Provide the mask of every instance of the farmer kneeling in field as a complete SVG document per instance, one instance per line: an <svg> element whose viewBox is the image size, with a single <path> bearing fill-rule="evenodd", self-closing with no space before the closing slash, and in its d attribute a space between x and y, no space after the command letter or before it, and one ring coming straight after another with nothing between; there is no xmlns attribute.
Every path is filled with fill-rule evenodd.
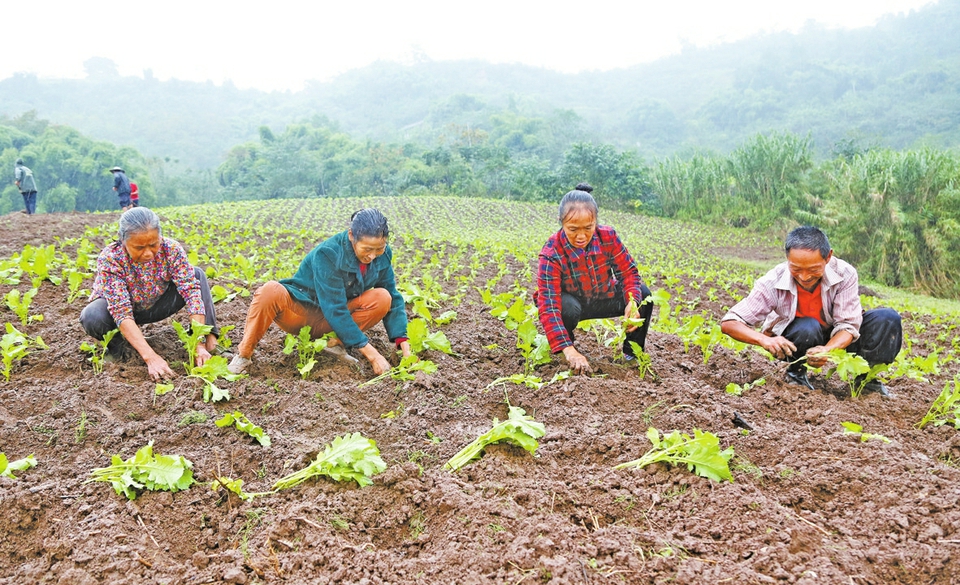
<svg viewBox="0 0 960 585"><path fill-rule="evenodd" d="M387 218L377 209L365 209L354 213L348 230L335 235L314 248L303 260L293 278L267 282L257 290L249 309L241 342L228 370L234 373L243 372L251 363L254 349L273 321L285 332L295 335L305 326L309 326L312 338L318 338L331 331L336 334L336 339L330 339L326 352L348 361L357 361L344 350L355 348L368 359L376 376L386 372L391 366L372 344L363 332L382 320L389 339L400 347L405 357L412 353L406 335L407 320L402 296L396 289L391 250L387 243L389 232Z"/></svg>
<svg viewBox="0 0 960 585"><path fill-rule="evenodd" d="M622 352L627 360L635 359L631 341L643 349L653 310L652 303L640 303L652 293L642 282L633 259L612 227L597 224L598 207L592 195L590 185L581 182L576 189L565 194L559 205L560 230L551 236L540 252L535 300L541 322L553 354L562 351L571 369L578 373L590 371L589 361L574 346L574 330L579 322L584 320L622 316L626 319L644 319L641 325L628 325Z"/></svg>
<svg viewBox="0 0 960 585"><path fill-rule="evenodd" d="M787 382L814 389L807 377L805 363L813 367L821 367L828 363L824 353L832 349L843 348L862 357L871 365L891 363L896 357L902 344L902 328L900 315L890 308L878 308L863 312L859 295L857 271L849 264L833 256L827 236L818 228L804 225L791 231L785 240L786 262L779 264L756 282L751 293L726 313L722 320L722 331L734 339L763 347L778 359L791 362L787 370ZM870 380L863 388L864 392L877 392L884 396L890 395L880 380ZM762 331L753 329L762 322Z"/></svg>
<svg viewBox="0 0 960 585"><path fill-rule="evenodd" d="M87 334L101 341L110 330L119 328L122 338L115 336L108 347L112 355L119 355L127 343L135 349L147 364L150 378L159 379L174 375L167 362L152 349L139 328L140 324L157 322L170 317L186 306L192 321L213 326L204 344L198 344L194 358L198 366L207 361L216 346L218 333L210 290L204 272L191 266L181 245L176 241L162 236L158 214L147 208L131 208L122 214L119 221L119 240L103 249L97 260L97 270L90 302L81 312L80 321Z"/></svg>

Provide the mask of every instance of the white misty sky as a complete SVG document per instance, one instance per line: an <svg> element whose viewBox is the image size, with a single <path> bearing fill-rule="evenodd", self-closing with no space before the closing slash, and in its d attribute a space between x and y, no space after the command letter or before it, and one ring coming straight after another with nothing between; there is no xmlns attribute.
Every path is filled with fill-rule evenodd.
<svg viewBox="0 0 960 585"><path fill-rule="evenodd" d="M485 2L324 0L307 1L277 0L255 3L170 0L163 2L122 2L99 0L37 0L19 3L4 25L6 39L0 57L0 80L22 71L50 78L84 76L83 62L94 55L115 61L122 75L139 75L151 68L155 77L220 83L231 79L238 87L271 90L300 90L306 80L328 80L338 74L380 60L409 62L418 56L434 60L479 59L500 63L520 63L567 72L613 69L648 62L679 52L683 43L704 46L737 40L759 33L799 29L810 20L833 28L870 26L885 14L909 12L937 0L597 0L589 2L546 2L490 0Z"/></svg>

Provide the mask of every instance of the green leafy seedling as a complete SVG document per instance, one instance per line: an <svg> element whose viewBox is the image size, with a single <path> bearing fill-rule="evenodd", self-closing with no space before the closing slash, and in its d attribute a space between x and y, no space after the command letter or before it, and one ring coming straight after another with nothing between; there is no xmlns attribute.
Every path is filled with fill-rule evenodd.
<svg viewBox="0 0 960 585"><path fill-rule="evenodd" d="M29 309L33 299L38 292L38 288L31 288L21 296L20 290L14 289L10 290L5 296L5 300L7 305L19 318L23 327L34 321L42 321L44 316L40 315L29 316Z"/></svg>
<svg viewBox="0 0 960 585"><path fill-rule="evenodd" d="M307 379L316 363L315 355L324 350L328 345L329 339L336 335L332 332L328 333L317 339L311 339L311 326L303 326L296 337L290 334L286 335L283 351L284 355L290 355L296 350L298 354L298 362L297 366L302 379Z"/></svg>
<svg viewBox="0 0 960 585"><path fill-rule="evenodd" d="M956 429L960 429L960 376L956 376L953 380L947 382L944 388L934 401L920 422L916 426L919 430L932 423L936 427L947 424L952 425Z"/></svg>
<svg viewBox="0 0 960 585"><path fill-rule="evenodd" d="M859 435L861 442L866 442L872 439L880 440L886 443L891 443L890 439L882 435L877 434L865 433L861 425L849 421L840 423L844 428L844 434L852 434Z"/></svg>
<svg viewBox="0 0 960 585"><path fill-rule="evenodd" d="M21 472L36 466L38 462L32 454L25 458L9 462L5 454L0 451L0 476L15 480L18 479L13 473L14 471Z"/></svg>
<svg viewBox="0 0 960 585"><path fill-rule="evenodd" d="M227 413L220 419L215 422L216 426L223 427L234 425L237 430L244 433L257 440L261 446L269 448L271 445L271 439L262 428L252 423L241 411L235 411L231 413Z"/></svg>
<svg viewBox="0 0 960 585"><path fill-rule="evenodd" d="M288 489L315 477L325 476L337 481L355 480L360 487L372 485L372 477L386 469L386 464L381 457L375 442L359 433L354 433L335 438L311 464L303 469L280 479L273 486L274 490Z"/></svg>
<svg viewBox="0 0 960 585"><path fill-rule="evenodd" d="M224 350L230 349L232 345L232 340L229 338L228 333L237 327L234 325L227 325L221 327L217 341L217 346Z"/></svg>
<svg viewBox="0 0 960 585"><path fill-rule="evenodd" d="M234 381L246 377L246 374L234 374L229 372L227 360L222 356L213 356L201 366L195 366L189 376L203 380L204 384L203 395L204 402L217 402L223 400L229 400L231 396L228 390L221 388L215 383L220 377L228 381Z"/></svg>
<svg viewBox="0 0 960 585"><path fill-rule="evenodd" d="M444 469L457 471L470 462L481 457L487 445L502 442L507 442L519 446L535 455L538 447L538 439L545 435L545 426L530 416L521 407L508 406L508 418L501 422L494 418L492 428L478 437L456 454L444 465Z"/></svg>
<svg viewBox="0 0 960 585"><path fill-rule="evenodd" d="M419 353L427 349L441 351L447 354L453 354L450 342L446 336L442 331L429 332L427 323L422 317L410 320L407 327L407 334L413 353Z"/></svg>
<svg viewBox="0 0 960 585"><path fill-rule="evenodd" d="M458 314L455 310L449 310L444 312L434 319L434 323L441 326L446 325L450 323L455 320Z"/></svg>
<svg viewBox="0 0 960 585"><path fill-rule="evenodd" d="M210 487L214 492L218 492L222 489L234 494L242 501L248 501L254 498L274 494L274 491L264 492L255 492L249 493L243 491L242 487L245 482L241 479L234 479L224 476L220 476L211 482Z"/></svg>
<svg viewBox="0 0 960 585"><path fill-rule="evenodd" d="M130 500L135 500L138 490L163 491L175 492L189 489L194 483L192 462L181 456L154 455L153 444L151 440L147 445L138 450L135 455L125 461L117 455L112 456L110 466L94 469L86 483L95 482L109 482L118 494L123 494Z"/></svg>
<svg viewBox="0 0 960 585"><path fill-rule="evenodd" d="M765 385L766 381L765 378L760 378L753 382L742 385L734 383L729 383L725 388L726 393L737 396L742 396L743 393L751 389Z"/></svg>
<svg viewBox="0 0 960 585"><path fill-rule="evenodd" d="M188 358L185 364L188 374L194 375L196 350L199 345L205 342L207 335L211 333L213 326L202 324L191 320L190 323L190 330L188 331L177 321L172 322L173 327L186 350Z"/></svg>
<svg viewBox="0 0 960 585"><path fill-rule="evenodd" d="M30 353L29 350L33 348L44 349L48 349L48 346L43 342L42 338L38 336L32 340L17 330L11 323L5 323L6 333L0 339L0 353L2 353L2 360L3 368L1 372L5 380L9 381L14 360L18 362L24 357Z"/></svg>
<svg viewBox="0 0 960 585"><path fill-rule="evenodd" d="M90 293L89 289L85 289L81 288L85 279L93 275L88 273L73 269L65 269L63 273L66 275L69 291L67 300L68 304L72 304L76 299Z"/></svg>
<svg viewBox="0 0 960 585"><path fill-rule="evenodd" d="M517 325L517 347L525 359L524 370L526 374L532 374L537 366L549 363L552 359L549 344L545 335L538 332L536 318L532 316L526 318Z"/></svg>
<svg viewBox="0 0 960 585"><path fill-rule="evenodd" d="M436 364L430 360L420 359L415 355L411 355L401 359L400 364L384 373L371 379L361 384L360 387L372 385L388 378L391 378L397 381L403 381L414 380L416 372L422 372L429 375L434 373L438 370Z"/></svg>
<svg viewBox="0 0 960 585"><path fill-rule="evenodd" d="M634 353L636 360L636 365L640 379L644 380L648 374L654 382L660 380L659 376L653 367L650 355L643 350L638 343L632 341L628 342Z"/></svg>
<svg viewBox="0 0 960 585"><path fill-rule="evenodd" d="M162 383L156 383L154 391L153 404L156 407L157 397L162 396L168 393L174 389L174 384Z"/></svg>
<svg viewBox="0 0 960 585"><path fill-rule="evenodd" d="M119 329L113 329L105 334L102 340L93 342L85 341L81 343L80 350L89 353L88 361L90 361L93 367L94 374L98 375L103 372L105 359L109 344L115 336L119 333Z"/></svg>
<svg viewBox="0 0 960 585"><path fill-rule="evenodd" d="M728 464L735 451L731 447L721 451L719 447L719 438L714 434L695 429L693 437L677 430L660 437L660 431L653 427L649 427L646 435L654 446L639 459L615 465L614 469L633 467L641 468L656 462L663 462L673 465L686 464L688 469L699 475L719 482L725 480L733 481Z"/></svg>

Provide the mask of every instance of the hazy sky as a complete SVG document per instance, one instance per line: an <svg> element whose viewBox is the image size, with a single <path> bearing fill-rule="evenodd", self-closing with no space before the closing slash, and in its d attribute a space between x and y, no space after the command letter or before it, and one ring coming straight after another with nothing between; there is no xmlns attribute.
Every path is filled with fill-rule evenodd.
<svg viewBox="0 0 960 585"><path fill-rule="evenodd" d="M683 43L701 46L736 40L762 32L797 30L810 20L832 27L869 26L884 14L908 12L936 0L658 0L562 2L503 1L469 2L414 0L382 2L351 0L309 2L281 0L254 3L169 0L164 2L109 2L101 0L36 0L19 3L4 27L6 37L0 56L0 80L18 72L32 72L44 77L84 77L83 61L96 55L114 60L122 75L141 75L148 67L159 79L175 78L219 83L230 79L240 88L300 89L306 79L328 80L337 74L381 59L406 62L425 57L433 60L478 59L504 63L521 63L568 72L611 69L651 61L680 51Z"/></svg>

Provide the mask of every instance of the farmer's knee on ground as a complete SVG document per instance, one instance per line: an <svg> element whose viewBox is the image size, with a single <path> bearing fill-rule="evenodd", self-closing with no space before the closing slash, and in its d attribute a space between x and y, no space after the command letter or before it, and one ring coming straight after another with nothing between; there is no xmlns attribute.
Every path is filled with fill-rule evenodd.
<svg viewBox="0 0 960 585"><path fill-rule="evenodd" d="M111 330L116 328L116 325L108 310L107 301L102 298L98 298L88 304L81 312L79 320L85 332L96 339L102 340L105 334Z"/></svg>

